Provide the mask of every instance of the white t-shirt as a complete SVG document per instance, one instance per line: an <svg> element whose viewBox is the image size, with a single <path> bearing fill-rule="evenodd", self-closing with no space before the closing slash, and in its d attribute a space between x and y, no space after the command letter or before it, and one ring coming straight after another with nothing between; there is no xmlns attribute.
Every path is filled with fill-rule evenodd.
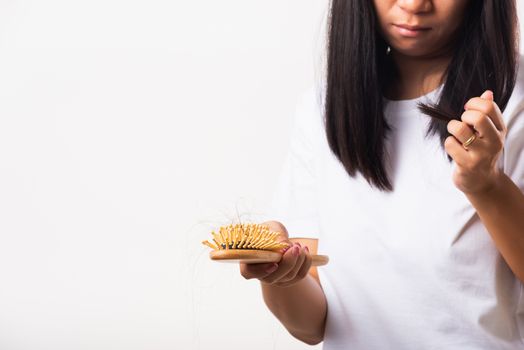
<svg viewBox="0 0 524 350"><path fill-rule="evenodd" d="M289 152L274 199L271 213L273 219L281 221L288 229L290 236L319 237L319 253L330 255L329 265L319 268L321 282L328 301L328 312L324 343L324 350L437 349L524 349L524 305L523 286L506 264L467 198L453 185L452 176L455 164L449 162L437 136L425 137L430 118L418 112L416 105L419 101L436 100L439 90L414 100L386 101L385 116L394 129L388 142L390 175L394 188L394 192L384 192L371 188L361 175L351 179L328 147L323 124L323 93L318 89L310 89L298 104ZM504 114L508 131L504 152L498 164L520 188L524 188L524 65L522 59L517 84Z"/></svg>

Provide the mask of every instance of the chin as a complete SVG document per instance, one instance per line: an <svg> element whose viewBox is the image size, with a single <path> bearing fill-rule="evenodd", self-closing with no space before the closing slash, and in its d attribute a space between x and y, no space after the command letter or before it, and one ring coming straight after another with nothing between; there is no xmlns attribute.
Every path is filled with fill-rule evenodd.
<svg viewBox="0 0 524 350"><path fill-rule="evenodd" d="M391 45L392 50L393 50L400 54L404 56L415 57L426 57L432 53L428 50L428 45L424 45L424 47L421 47L421 45L409 45L399 46Z"/></svg>

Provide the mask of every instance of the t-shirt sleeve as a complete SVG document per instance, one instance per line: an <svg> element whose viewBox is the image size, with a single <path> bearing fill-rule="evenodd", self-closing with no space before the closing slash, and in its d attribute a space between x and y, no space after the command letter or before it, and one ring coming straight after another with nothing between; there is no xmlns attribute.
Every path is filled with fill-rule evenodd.
<svg viewBox="0 0 524 350"><path fill-rule="evenodd" d="M504 149L504 171L520 189L524 192L524 98L514 110L510 119L507 125L507 132Z"/></svg>
<svg viewBox="0 0 524 350"><path fill-rule="evenodd" d="M313 91L308 91L299 100L296 107L292 125L292 130L284 163L281 169L276 188L273 194L268 216L270 220L280 221L287 229L290 237L298 237L317 238L319 233L317 199L317 167L315 163L315 156L317 152L314 137L319 131L314 129L318 127L313 118L321 118L318 114L319 110L315 104L316 100Z"/></svg>

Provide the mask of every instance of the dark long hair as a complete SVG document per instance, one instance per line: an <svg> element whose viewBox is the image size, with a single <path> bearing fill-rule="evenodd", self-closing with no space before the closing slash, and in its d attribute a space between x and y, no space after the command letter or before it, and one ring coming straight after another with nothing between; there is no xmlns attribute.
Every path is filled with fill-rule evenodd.
<svg viewBox="0 0 524 350"><path fill-rule="evenodd" d="M325 99L325 124L327 140L332 151L353 178L358 172L373 186L384 191L394 190L385 165L386 155L385 140L391 129L384 117L383 95L388 83L395 74L395 66L387 52L388 45L381 36L372 0L332 0L328 25L326 94ZM486 0L482 1L471 1L457 35L451 61L443 77L444 84L437 104L419 106L422 112L432 117L427 135L439 135L442 145L448 135L446 121L460 118L465 103L472 97L479 96L487 89L492 90L499 107L503 112L512 93L516 80L518 56L518 24L515 0Z"/></svg>

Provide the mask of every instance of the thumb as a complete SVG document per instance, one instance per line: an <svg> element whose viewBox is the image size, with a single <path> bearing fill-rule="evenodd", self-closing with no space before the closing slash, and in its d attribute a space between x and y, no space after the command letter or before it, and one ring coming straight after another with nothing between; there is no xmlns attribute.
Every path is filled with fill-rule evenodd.
<svg viewBox="0 0 524 350"><path fill-rule="evenodd" d="M486 99L492 101L494 100L494 96L492 91L488 90L486 90L480 97L484 99Z"/></svg>
<svg viewBox="0 0 524 350"><path fill-rule="evenodd" d="M249 264L241 263L240 265L239 263L241 275L246 279L258 278L262 278L266 277L278 269L278 263L261 263Z"/></svg>

